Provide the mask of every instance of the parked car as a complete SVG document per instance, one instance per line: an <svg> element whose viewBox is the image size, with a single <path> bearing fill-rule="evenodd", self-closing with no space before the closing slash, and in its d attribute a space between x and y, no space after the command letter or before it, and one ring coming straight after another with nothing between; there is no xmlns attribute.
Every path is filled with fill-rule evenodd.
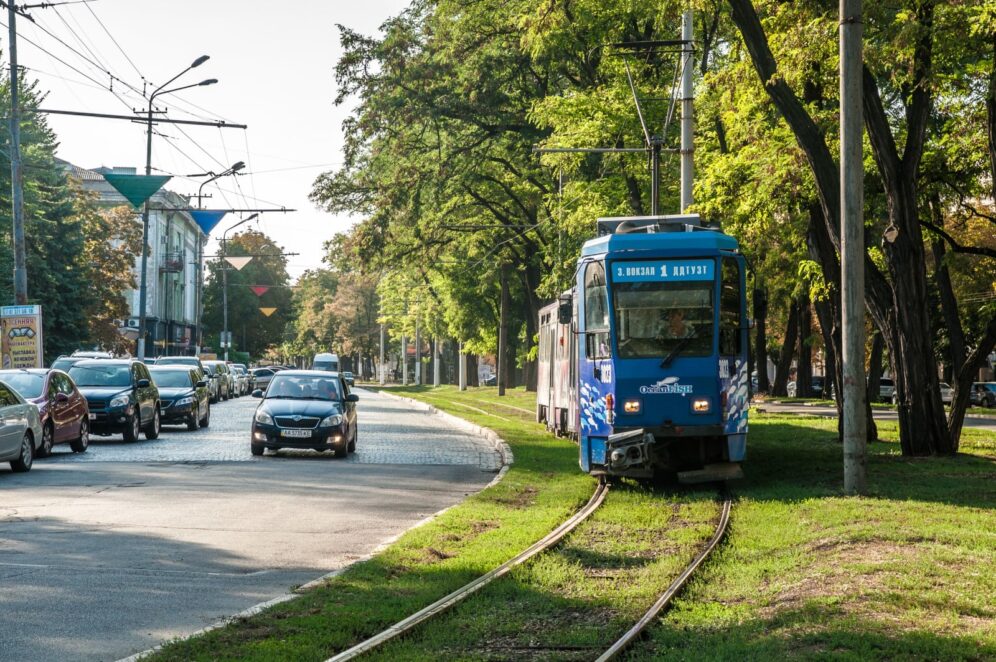
<svg viewBox="0 0 996 662"><path fill-rule="evenodd" d="M338 374L321 371L294 370L282 372L274 376L265 393L258 388L252 395L262 399L254 415L251 434L251 451L253 455L262 455L266 449L299 448L323 451L332 450L336 457L345 457L348 452L355 451L357 436L357 424L355 406L359 396L349 392L348 387Z"/></svg>
<svg viewBox="0 0 996 662"><path fill-rule="evenodd" d="M155 439L159 436L161 421L159 392L146 365L132 359L105 359L83 361L73 366L69 373L88 402L91 433L104 436L121 433L126 441L136 441L142 431L147 439Z"/></svg>
<svg viewBox="0 0 996 662"><path fill-rule="evenodd" d="M230 364L229 368L235 382L235 393L237 397L251 393L249 386L250 382L247 371L239 365L234 364Z"/></svg>
<svg viewBox="0 0 996 662"><path fill-rule="evenodd" d="M497 375L491 375L483 380L482 385L485 386L497 386Z"/></svg>
<svg viewBox="0 0 996 662"><path fill-rule="evenodd" d="M970 392L970 404L974 406L985 407L996 407L996 382L976 382L972 384Z"/></svg>
<svg viewBox="0 0 996 662"><path fill-rule="evenodd" d="M227 400L232 397L232 384L227 364L223 361L215 360L210 360L203 363L209 377L216 382L216 395L215 402L222 400Z"/></svg>
<svg viewBox="0 0 996 662"><path fill-rule="evenodd" d="M941 395L942 403L946 405L951 405L953 398L953 388L949 385L947 383L941 382L939 386Z"/></svg>
<svg viewBox="0 0 996 662"><path fill-rule="evenodd" d="M251 372L253 376L254 390L265 390L276 372L272 369L268 367L253 368Z"/></svg>
<svg viewBox="0 0 996 662"><path fill-rule="evenodd" d="M353 373L349 371L343 371L341 374L344 381L350 386L355 386L355 379Z"/></svg>
<svg viewBox="0 0 996 662"><path fill-rule="evenodd" d="M37 406L28 402L12 388L0 380L0 418L4 422L0 427L0 461L9 462L13 472L28 472L31 468L43 433Z"/></svg>
<svg viewBox="0 0 996 662"><path fill-rule="evenodd" d="M890 378L881 378L879 384L879 399L884 402L895 403L895 394L896 392L894 380Z"/></svg>
<svg viewBox="0 0 996 662"><path fill-rule="evenodd" d="M82 361L89 360L93 360L94 357L74 356L61 356L51 364L50 368L60 370L67 373L72 366Z"/></svg>
<svg viewBox="0 0 996 662"><path fill-rule="evenodd" d="M194 431L201 427L208 427L210 422L210 392L208 386L209 380L196 367L180 364L158 365L150 367L150 372L159 390L162 424L185 423L189 431Z"/></svg>
<svg viewBox="0 0 996 662"><path fill-rule="evenodd" d="M244 373L246 377L246 387L245 394L249 394L255 389L254 382L254 378L253 374L245 364L238 363L230 364L230 365L237 368L240 368Z"/></svg>
<svg viewBox="0 0 996 662"><path fill-rule="evenodd" d="M0 370L0 379L27 401L38 407L42 435L37 446L37 457L45 457L51 454L54 444L69 443L74 453L86 452L89 441L89 412L86 400L68 374L60 370L48 369L21 369L17 370Z"/></svg>
<svg viewBox="0 0 996 662"><path fill-rule="evenodd" d="M217 389L219 388L219 382L215 380L211 380L207 370L204 364L199 357L193 356L160 356L155 360L155 365L182 365L194 367L199 371L200 379L207 380L211 398L211 402L216 402L218 399Z"/></svg>

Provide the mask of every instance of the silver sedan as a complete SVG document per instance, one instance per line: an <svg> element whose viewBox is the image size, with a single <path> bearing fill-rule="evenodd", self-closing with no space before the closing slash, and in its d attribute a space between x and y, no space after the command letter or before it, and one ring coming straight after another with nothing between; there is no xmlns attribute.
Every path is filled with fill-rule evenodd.
<svg viewBox="0 0 996 662"><path fill-rule="evenodd" d="M9 462L14 472L25 472L31 469L37 448L42 439L39 411L36 405L28 403L14 390L0 380L0 462Z"/></svg>

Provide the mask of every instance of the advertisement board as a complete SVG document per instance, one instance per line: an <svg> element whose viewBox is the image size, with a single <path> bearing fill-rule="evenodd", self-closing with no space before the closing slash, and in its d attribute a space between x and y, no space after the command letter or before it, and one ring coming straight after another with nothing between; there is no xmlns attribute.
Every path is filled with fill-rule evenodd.
<svg viewBox="0 0 996 662"><path fill-rule="evenodd" d="M41 305L27 305L23 306L0 306L0 329L3 333L0 337L0 363L3 369L36 368L44 367L43 348L42 313Z"/></svg>

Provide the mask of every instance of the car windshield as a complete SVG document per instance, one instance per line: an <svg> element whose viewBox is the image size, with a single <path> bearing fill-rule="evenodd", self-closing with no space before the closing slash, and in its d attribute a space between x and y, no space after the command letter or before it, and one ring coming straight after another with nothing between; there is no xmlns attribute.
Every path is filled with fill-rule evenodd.
<svg viewBox="0 0 996 662"><path fill-rule="evenodd" d="M24 398L36 398L42 395L44 384L44 375L22 372L0 372L0 379L19 393Z"/></svg>
<svg viewBox="0 0 996 662"><path fill-rule="evenodd" d="M619 358L657 358L667 356L681 343L683 356L702 356L711 354L713 341L713 281L698 282L619 282L614 285L615 320L618 352Z"/></svg>
<svg viewBox="0 0 996 662"><path fill-rule="evenodd" d="M195 357L161 357L156 360L156 364L165 365L169 365L173 364L180 365L193 365L195 366L199 364L199 360Z"/></svg>
<svg viewBox="0 0 996 662"><path fill-rule="evenodd" d="M70 369L69 374L80 387L105 387L129 386L131 382L131 366L123 365L91 366L81 366L77 364Z"/></svg>
<svg viewBox="0 0 996 662"><path fill-rule="evenodd" d="M275 375L271 381L266 393L266 398L305 399L336 401L340 399L337 381L328 377L301 375Z"/></svg>
<svg viewBox="0 0 996 662"><path fill-rule="evenodd" d="M153 379L157 386L167 388L191 387L192 385L189 370L156 370L152 372Z"/></svg>

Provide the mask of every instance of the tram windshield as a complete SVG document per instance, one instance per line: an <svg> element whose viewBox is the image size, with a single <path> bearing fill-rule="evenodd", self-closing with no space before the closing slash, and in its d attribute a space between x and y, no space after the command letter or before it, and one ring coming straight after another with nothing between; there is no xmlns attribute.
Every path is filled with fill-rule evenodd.
<svg viewBox="0 0 996 662"><path fill-rule="evenodd" d="M712 354L714 327L714 281L695 281L691 282L622 282L614 284L613 292L617 350L619 358L661 358L667 356L681 343L681 356L706 356Z"/></svg>

